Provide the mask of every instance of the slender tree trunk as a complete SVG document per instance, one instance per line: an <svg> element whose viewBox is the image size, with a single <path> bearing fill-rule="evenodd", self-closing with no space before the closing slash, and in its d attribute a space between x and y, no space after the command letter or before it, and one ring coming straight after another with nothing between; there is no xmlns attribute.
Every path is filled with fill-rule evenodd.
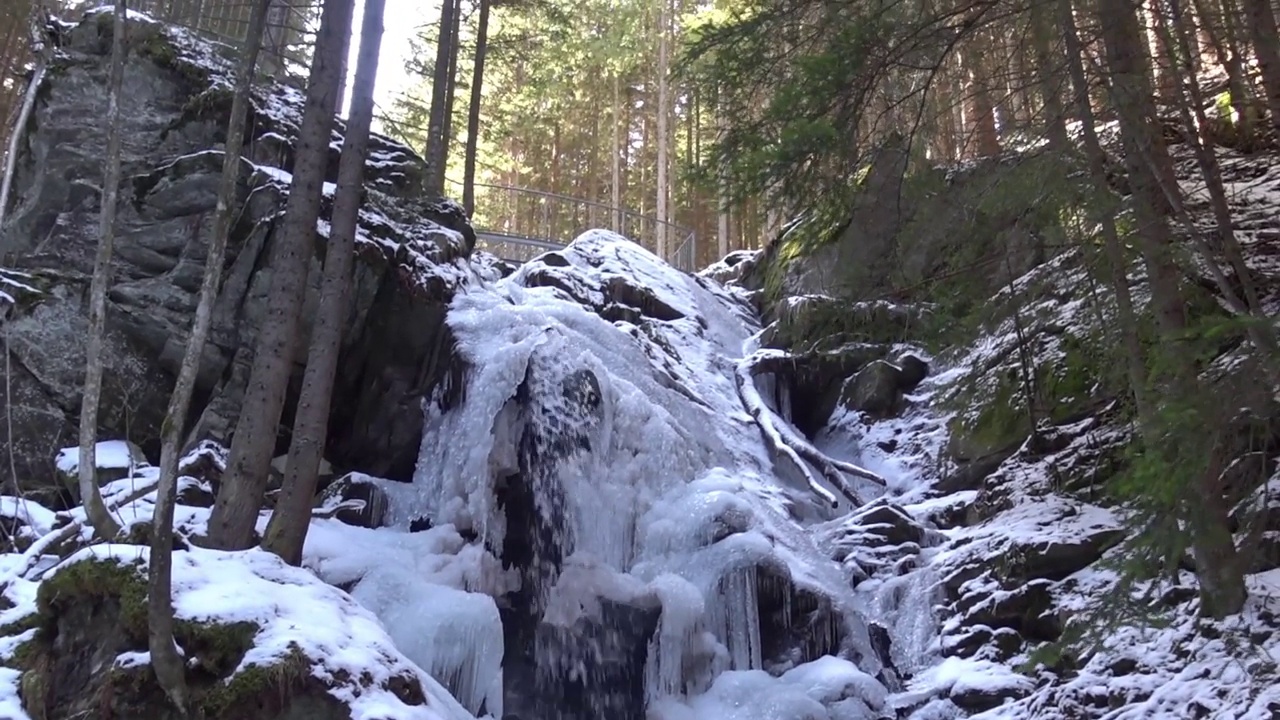
<svg viewBox="0 0 1280 720"><path fill-rule="evenodd" d="M971 50L965 51L964 66L967 80L965 89L967 122L966 133L971 135L976 157L987 157L999 155L1001 148L995 115L995 108L983 69L979 65L976 53ZM970 138L966 138L967 145Z"/></svg>
<svg viewBox="0 0 1280 720"><path fill-rule="evenodd" d="M1125 163L1133 189L1138 241L1146 263L1153 312L1163 348L1173 363L1172 375L1162 380L1164 399L1173 404L1195 395L1199 382L1187 333L1188 320L1170 231L1164 216L1171 204L1163 193L1178 190L1166 177L1167 154L1157 125L1148 72L1141 54L1141 33L1131 5L1125 0L1099 0L1099 17L1125 153ZM1247 595L1240 560L1228 528L1229 522L1217 473L1204 473L1193 487L1185 488L1183 502L1199 579L1202 612L1219 618L1239 611Z"/></svg>
<svg viewBox="0 0 1280 720"><path fill-rule="evenodd" d="M730 251L730 209L729 186L727 173L722 170L718 178L717 249L721 258L727 256ZM716 116L719 133L722 139L728 128L728 119L725 109L722 107L717 109Z"/></svg>
<svg viewBox="0 0 1280 720"><path fill-rule="evenodd" d="M1160 10L1157 6L1158 0L1142 0L1142 10L1145 21L1144 26L1147 46L1150 52L1152 77L1155 85L1156 96L1162 105L1170 105L1177 102L1178 90L1173 72L1174 56L1174 48L1167 44L1156 28L1160 21L1159 14Z"/></svg>
<svg viewBox="0 0 1280 720"><path fill-rule="evenodd" d="M475 214L475 180L481 112L482 92L491 0L480 0L475 57L468 120L467 140L464 163L464 207L469 217Z"/></svg>
<svg viewBox="0 0 1280 720"><path fill-rule="evenodd" d="M461 0L457 0L459 6L455 8L452 29L450 37L450 50L442 135L443 161L442 166L447 174L449 159L453 142L453 131L455 100L457 87L457 66L459 55L459 47L460 27L462 14L460 4Z"/></svg>
<svg viewBox="0 0 1280 720"><path fill-rule="evenodd" d="M446 140L444 133L446 108L451 80L448 74L450 63L453 20L458 0L442 0L435 67L433 76L432 99L428 123L427 152L428 176L427 191L436 195L443 195L447 156Z"/></svg>
<svg viewBox="0 0 1280 720"><path fill-rule="evenodd" d="M657 162L656 167L656 254L664 260L668 259L667 223L669 219L668 154L670 100L669 85L670 64L669 59L670 9L670 0L660 0L661 4L659 15L658 42L658 60L657 71L658 75L656 133Z"/></svg>
<svg viewBox="0 0 1280 720"><path fill-rule="evenodd" d="M267 315L261 326L247 389L235 431L228 465L209 523L209 543L218 549L243 549L253 546L253 535L274 449L289 378L297 355L297 327L312 254L333 121L332 107L341 68L340 50L352 27L353 0L325 0L309 83L283 232L276 240L271 263L272 280Z"/></svg>
<svg viewBox="0 0 1280 720"><path fill-rule="evenodd" d="M613 232L624 233L622 217L621 170L625 129L622 118L622 110L621 81L616 69L613 78L613 98L612 111L613 139L611 157L611 221Z"/></svg>
<svg viewBox="0 0 1280 720"><path fill-rule="evenodd" d="M365 0L359 52L349 120L341 157L330 235L325 253L323 286L319 310L313 327L310 350L294 425L282 491L266 531L263 547L295 565L300 564L325 441L331 399L350 292L355 242L373 109L373 99L383 28L384 0Z"/></svg>
<svg viewBox="0 0 1280 720"><path fill-rule="evenodd" d="M1150 427L1152 414L1147 395L1146 353L1141 342L1137 317L1127 276L1128 263L1115 221L1115 213L1108 208L1099 212L1097 218L1102 228L1110 280L1117 302L1117 312L1131 390L1139 419L1144 427ZM1084 53L1075 23L1071 0L1058 0L1060 22L1063 32L1066 58L1074 92L1074 103L1081 123L1082 139L1095 192L1110 195L1106 166L1106 155L1097 132L1097 122L1091 106L1088 81L1083 64Z"/></svg>
<svg viewBox="0 0 1280 720"><path fill-rule="evenodd" d="M148 583L149 651L159 684L178 707L186 708L186 691L184 663L175 646L171 589L174 509L181 439L203 351L210 329L213 309L220 283L242 164L242 151L255 67L260 49L269 0L257 0L239 61L236 84L228 127L213 229L206 258L204 274L193 324L162 429L159 485L154 513Z"/></svg>
<svg viewBox="0 0 1280 720"><path fill-rule="evenodd" d="M1061 99L1062 79L1060 68L1063 58L1061 54L1055 51L1053 39L1052 10L1037 3L1032 6L1033 40L1034 44L1036 84L1043 107L1044 125L1049 147L1058 152L1066 152L1070 147L1066 124L1066 113Z"/></svg>
<svg viewBox="0 0 1280 720"><path fill-rule="evenodd" d="M37 55L32 72L32 76L23 95L23 99L11 128L8 140L3 171L0 175L0 228L4 224L21 141L33 110L38 92L47 71L49 54L47 47ZM5 248L0 245L0 260L4 260Z"/></svg>
<svg viewBox="0 0 1280 720"><path fill-rule="evenodd" d="M1267 104L1273 126L1280 132L1280 37L1276 19L1270 0L1243 0L1254 50L1267 100Z"/></svg>
<svg viewBox="0 0 1280 720"><path fill-rule="evenodd" d="M86 372L80 414L79 461L78 474L80 494L89 519L99 537L110 540L119 533L120 527L105 507L97 484L96 459L97 425L102 384L105 325L105 300L110 278L121 170L122 123L120 101L128 51L126 8L124 0L116 0L113 26L113 46L109 79L107 118L108 135L101 198L100 234L89 296L89 329L86 347Z"/></svg>
<svg viewBox="0 0 1280 720"><path fill-rule="evenodd" d="M1234 10L1224 9L1224 20L1221 30L1211 22L1205 0L1193 0L1196 13L1202 21L1202 27L1213 50L1227 74L1231 105L1236 117L1234 122L1237 138L1242 146L1248 147L1252 145L1254 113L1252 108L1253 96L1239 51L1239 44L1233 29L1235 24L1234 19L1226 14L1234 15Z"/></svg>

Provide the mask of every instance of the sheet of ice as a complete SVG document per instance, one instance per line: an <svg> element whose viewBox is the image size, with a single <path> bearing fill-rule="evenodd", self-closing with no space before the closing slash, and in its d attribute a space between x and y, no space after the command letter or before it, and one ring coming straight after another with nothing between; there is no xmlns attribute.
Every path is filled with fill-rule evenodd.
<svg viewBox="0 0 1280 720"><path fill-rule="evenodd" d="M672 484L685 483L714 466L741 467L761 473L769 466L755 428L743 414L732 380L732 361L752 328L735 315L734 302L717 296L688 276L672 269L638 246L606 233L587 233L562 253L574 267L573 279L590 301L609 283L638 276L670 306L686 316L670 321L646 323L643 330L623 321L609 322L554 287L523 287L534 263L495 285L474 288L456 298L448 316L461 354L471 367L461 411L429 414L416 481L420 505L435 522L476 530L493 543L501 543L506 526L493 501L494 464L510 465L501 458L510 448L495 447L494 436L503 437L502 412L533 364L536 372L555 379L586 368L600 382L604 408L590 464L564 494L577 506L571 514L578 547L619 568L629 560L636 518Z"/></svg>
<svg viewBox="0 0 1280 720"><path fill-rule="evenodd" d="M468 369L462 402L442 412L438 403L430 403L412 498L392 491L392 518L402 528L423 510L433 523L476 532L490 546L500 546L507 530L495 496L496 482L518 469L521 437L559 437L572 430L573 444L535 472L549 473L563 495L564 527L557 528L567 568L561 582L592 591L553 590L554 597L589 598L596 592L656 593L665 610L645 669L650 699L705 689L717 673L731 667L748 673L763 666L757 568L766 565L786 581L837 599L838 610L853 619L858 608L839 605L849 586L838 565L825 556L795 518L828 517L810 491L779 480L758 428L744 411L734 379L738 363L758 326L742 296L673 269L637 245L610 233L592 230L558 253L564 263L529 262L501 282L475 284L454 299L448 320ZM586 408L558 391L586 371L595 379L600 401ZM777 703L812 710L815 701L789 685ZM864 626L852 621L851 641L875 662ZM603 312L612 302L630 306L636 314ZM704 665L698 680L691 680L690 658ZM527 378L531 396L513 402ZM575 563L593 570L576 580ZM551 603L553 615L573 603Z"/></svg>
<svg viewBox="0 0 1280 720"><path fill-rule="evenodd" d="M502 718L502 686L503 632L497 606L489 595L467 592L413 578L394 565L378 568L367 574L352 591L352 597L377 615L398 649L420 667L447 687L467 710L478 716L482 708L495 717Z"/></svg>

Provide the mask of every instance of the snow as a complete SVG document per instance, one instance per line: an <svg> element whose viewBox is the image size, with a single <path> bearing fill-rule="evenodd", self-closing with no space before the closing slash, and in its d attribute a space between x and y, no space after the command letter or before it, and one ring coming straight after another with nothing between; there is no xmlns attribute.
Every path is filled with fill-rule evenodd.
<svg viewBox="0 0 1280 720"><path fill-rule="evenodd" d="M260 550L226 553L195 548L174 553L173 572L174 613L178 619L201 623L252 623L259 628L248 651L232 675L254 666L271 666L297 649L312 662L311 674L328 685L330 694L351 708L353 719L462 720L473 717L438 684L397 650L372 613L342 592L322 582L306 570L289 566L274 555ZM56 568L54 574L75 563L93 560L119 563L127 567L145 568L149 551L145 547L113 545L93 545L74 554ZM417 677L429 698L426 706L408 706L385 686L395 677Z"/></svg>
<svg viewBox="0 0 1280 720"><path fill-rule="evenodd" d="M405 575L400 567L385 566L366 574L352 592L351 597L375 613L399 649L420 668L452 689L455 697L470 713L479 714L482 705L495 717L502 717L502 684L503 634L497 606L489 595L458 590Z"/></svg>
<svg viewBox="0 0 1280 720"><path fill-rule="evenodd" d="M570 267L532 261L504 280L475 284L454 300L447 319L469 368L462 404L447 411L430 405L413 493L391 492L391 522L403 529L423 509L434 525L475 532L489 547L500 547L508 528L495 498L498 480L521 469L521 434L554 439L572 431L580 444L554 461L554 472L546 482L534 467L535 492L562 493L565 519L554 540L565 554L564 570L552 587L541 588L548 621L569 624L599 597L634 599L655 594L664 608L646 671L650 702L707 688L721 670L738 670L744 690L755 686L777 706L826 710L804 693L764 673L758 608L759 567L775 568L783 579L835 599L847 594L847 578L792 518L798 514L818 519L831 518L830 501L777 476L758 427L743 410L736 386L738 367L758 328L739 294L673 269L644 249L612 233L591 230L558 253ZM591 403L579 404L564 388L577 386L584 370L594 379ZM691 681L684 663L690 653L710 658L710 674ZM847 616L854 642L870 647L853 605L836 609ZM600 313L614 303L633 304L641 318L604 319ZM657 311L618 286L645 288L664 309ZM532 407L522 410L513 400L523 382L529 382Z"/></svg>
<svg viewBox="0 0 1280 720"><path fill-rule="evenodd" d="M56 520L56 514L39 504L25 499L9 496L0 496L0 518L13 518L23 523L30 532L37 536L43 535L51 531Z"/></svg>
<svg viewBox="0 0 1280 720"><path fill-rule="evenodd" d="M878 716L885 707L886 696L880 683L847 660L827 656L799 666L775 678L762 670L736 670L722 673L707 692L684 702L668 699L656 702L653 707L655 720L861 720Z"/></svg>
<svg viewBox="0 0 1280 720"><path fill-rule="evenodd" d="M110 440L97 443L95 447L95 464L100 469L129 470L137 465L145 464L145 459L138 460L128 441L120 440ZM78 472L79 464L79 447L74 447L60 449L56 457L55 462L58 471L66 475L73 476Z"/></svg>

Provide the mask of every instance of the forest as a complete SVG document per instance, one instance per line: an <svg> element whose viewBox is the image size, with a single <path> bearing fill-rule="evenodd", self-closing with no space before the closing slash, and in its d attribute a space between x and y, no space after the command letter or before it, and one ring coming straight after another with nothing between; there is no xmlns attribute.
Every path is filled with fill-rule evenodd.
<svg viewBox="0 0 1280 720"><path fill-rule="evenodd" d="M860 201L880 183L881 158L900 154L903 203L943 190L910 184L941 168L947 182L976 167L1008 167L1033 174L965 208L971 226L939 229L962 234L1015 206L1041 261L1068 248L1083 260L1089 282L1109 297L1105 357L1083 392L1105 398L1134 438L1111 494L1131 511L1137 531L1126 551L1124 581L1139 584L1182 568L1195 575L1201 615L1220 620L1245 610L1256 537L1239 542L1230 470L1242 458L1236 423L1243 404L1271 407L1280 377L1280 348L1266 276L1251 260L1255 236L1243 234L1224 160L1257 159L1264 171L1280 146L1280 33L1272 0L578 0L444 0L431 17L421 10L402 87L388 87L380 55L388 13L387 0L139 0L116 0L110 14L112 44L97 248L87 292L86 372L78 403L78 490L86 518L44 536L26 558L84 532L108 542L125 532L95 479L114 244L127 234L116 213L137 183L122 165L121 101L130 51L164 52L130 43L128 13L140 12L224 44L230 84L213 86L183 112L216 107L223 151L206 257L224 258L239 222L242 161L262 88L282 81L303 98L265 304L226 461L200 547L237 552L260 547L290 565L301 565L344 366L351 299L360 289L361 225L372 195L369 170L393 154L380 131L424 159L421 194L442 217L459 209L472 226L566 243L587 228L614 229L668 260L693 237L697 270L744 249L784 263L816 252L847 231ZM216 333L218 294L234 265L210 262L202 269L185 345L165 352L179 358L161 425L150 544L147 602L149 660L167 697L181 709L191 701L171 595L180 466L207 391L199 389L202 353ZM96 2L67 8L45 0L11 0L0 7L0 118L4 118L0 227L4 226L19 145L61 33ZM916 302L924 295L938 325L959 325L981 315L989 298L965 296L960 281L1013 274L1010 248L977 237L948 260L949 273L915 282L899 264L885 269L874 298L853 287L821 330L833 335L857 302ZM1034 313L1017 302L1014 276L996 303L1018 336L1009 404L1031 443L1050 437L1060 392L1036 367L1036 342L1022 336ZM790 430L770 435L771 410L742 387L813 357L787 350L738 367L734 378L773 452L838 479L850 474L886 484L875 472L824 456ZM1249 398L1223 394L1213 373L1215 359L1246 346L1259 372ZM775 274L762 280L763 322L785 323L789 306ZM636 289L640 310L677 322L684 306ZM288 448L279 489L266 486L281 443ZM326 234L322 263L312 270L318 221ZM265 492L272 497L269 524L257 531ZM864 268L833 267L852 278ZM552 216L552 201L573 210Z"/></svg>

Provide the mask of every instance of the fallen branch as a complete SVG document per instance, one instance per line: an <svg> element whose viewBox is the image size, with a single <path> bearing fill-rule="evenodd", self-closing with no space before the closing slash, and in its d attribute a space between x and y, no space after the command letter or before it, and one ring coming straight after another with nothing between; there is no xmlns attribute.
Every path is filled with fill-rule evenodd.
<svg viewBox="0 0 1280 720"><path fill-rule="evenodd" d="M792 359L787 353L776 350L761 350L741 361L738 365L735 378L738 391L744 406L759 426L764 437L778 454L788 458L803 475L814 492L835 507L838 501L814 476L809 466L815 467L826 481L857 507L865 502L851 487L844 474L855 476L882 486L887 484L886 480L877 474L853 464L828 457L796 432L765 404L755 385L755 378L762 374L778 373L786 369Z"/></svg>
<svg viewBox="0 0 1280 720"><path fill-rule="evenodd" d="M14 579L26 577L44 555L47 549L76 536L84 529L84 521L73 518L67 525L52 531L39 538L24 552L18 569L0 582L0 591L7 587ZM156 489L156 482L147 483L108 505L108 511L113 511L140 499ZM41 579L39 574L29 579L34 581Z"/></svg>
<svg viewBox="0 0 1280 720"><path fill-rule="evenodd" d="M7 150L4 155L5 163L3 172L0 176L0 226L3 225L8 204L8 198L16 169L17 155L24 135L23 131L28 123L34 107L38 92L47 71L49 53L42 47L37 51L35 65L15 121ZM48 46L47 42L43 45Z"/></svg>

